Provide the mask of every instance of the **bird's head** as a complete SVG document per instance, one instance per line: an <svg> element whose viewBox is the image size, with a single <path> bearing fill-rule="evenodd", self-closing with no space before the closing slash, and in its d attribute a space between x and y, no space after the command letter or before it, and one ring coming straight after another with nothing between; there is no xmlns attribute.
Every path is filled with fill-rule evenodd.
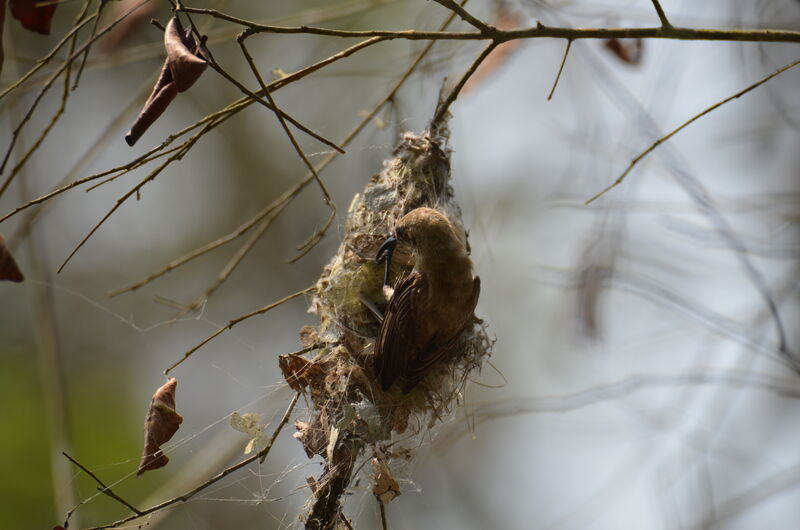
<svg viewBox="0 0 800 530"><path fill-rule="evenodd" d="M388 283L388 275L393 252L398 244L408 244L419 256L426 256L430 253L441 252L459 251L463 250L464 246L452 224L444 214L432 208L420 207L404 215L397 223L393 234L385 240L379 249L376 258L377 264L386 261L386 268L384 284Z"/></svg>

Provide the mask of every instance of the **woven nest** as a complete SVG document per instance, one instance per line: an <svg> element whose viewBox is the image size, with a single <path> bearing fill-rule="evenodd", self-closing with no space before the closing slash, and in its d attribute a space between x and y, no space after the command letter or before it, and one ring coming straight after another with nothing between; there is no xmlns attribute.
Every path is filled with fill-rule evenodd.
<svg viewBox="0 0 800 530"><path fill-rule="evenodd" d="M309 311L319 316L319 326L301 329L301 341L304 347L317 352L312 360L296 354L281 356L280 361L284 376L291 387L306 394L313 405L309 421L298 421L296 437L301 441L309 457L320 455L325 461L325 470L319 479L308 479L314 495L306 523L310 528L334 528L341 516L340 498L349 484L356 460L368 447L373 452L373 493L384 503L400 494L388 464L396 457L408 458L410 449L394 444L386 450L395 434L423 435L453 410L470 375L480 370L484 358L490 355L492 344L481 321L477 319L463 331L455 356L431 370L422 382L406 395L396 384L389 392L382 391L372 369L373 344L381 323L367 304L385 309L386 299L382 288L384 268L374 262L377 249L403 215L418 207L427 206L445 213L466 239L459 208L450 185L449 152L446 148L446 133L425 133L421 135L406 134L379 174L372 177L363 192L355 196L349 208L343 242L319 278ZM414 255L396 253L389 283L410 273L414 265Z"/></svg>

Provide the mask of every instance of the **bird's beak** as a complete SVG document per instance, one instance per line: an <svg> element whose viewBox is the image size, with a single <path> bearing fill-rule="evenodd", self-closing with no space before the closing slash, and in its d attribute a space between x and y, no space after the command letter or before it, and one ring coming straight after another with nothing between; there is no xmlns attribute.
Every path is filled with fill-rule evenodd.
<svg viewBox="0 0 800 530"><path fill-rule="evenodd" d="M393 253L398 242L396 236L392 235L383 242L376 256L376 263L386 262L384 281L384 285L388 285L388 280L392 257Z"/></svg>

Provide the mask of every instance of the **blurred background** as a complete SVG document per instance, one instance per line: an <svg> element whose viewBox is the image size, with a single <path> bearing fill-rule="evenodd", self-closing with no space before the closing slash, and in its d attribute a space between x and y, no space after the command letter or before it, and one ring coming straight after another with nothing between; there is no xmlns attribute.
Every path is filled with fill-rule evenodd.
<svg viewBox="0 0 800 530"><path fill-rule="evenodd" d="M565 41L542 39L507 46L451 108L452 181L462 206L482 291L478 312L497 341L494 354L453 418L422 440L417 456L399 473L403 495L386 507L390 528L629 529L787 529L800 527L800 380L780 353L780 335L770 304L777 307L790 350L798 350L798 292L798 72L790 71L699 120L643 160L624 183L587 207L583 203L617 178L639 152L697 113L798 58L797 45L674 41L643 41L638 61L625 62L602 41L575 41L551 102L547 99L564 53ZM228 234L302 178L304 168L272 113L255 104L214 130L114 213L58 275L58 266L121 196L149 173L153 163L85 194L81 187L52 200L34 219L26 211L0 224L27 279L23 284L0 283L0 409L4 423L0 444L0 528L50 528L81 500L70 528L107 524L130 513L59 454L66 450L140 510L182 493L239 459L248 438L227 424L231 411L259 413L270 431L291 397L277 366L277 355L300 349L298 329L315 321L303 296L225 332L178 368L177 409L185 421L167 448L171 463L136 480L145 411L166 367L231 319L312 285L336 249L348 204L388 159L401 131L422 131L430 120L443 79L457 80L482 48L480 43L438 42L388 106L323 173L340 213L324 240L297 263L287 264L299 244L324 224L328 214L318 187L310 184L286 209L201 309L174 320L178 306L201 297L251 234L192 261L139 289L110 299L108 293L143 279L182 255ZM66 182L128 163L172 134L241 97L242 93L210 68L131 149L122 139L150 91L163 60L162 33L147 19L169 20L169 2L155 1L138 23L97 43L63 116L0 200L0 215ZM181 505L134 523L167 529L295 528L309 493L304 480L321 472L319 459L309 460L288 427L264 465L247 467ZM326 138L339 141L383 98L427 43L399 40L381 43L275 92L278 105ZM354 29L437 29L449 13L434 2L385 0L263 2L214 0L192 3L263 23ZM658 25L650 0L472 1L466 7L487 21L579 27ZM792 0L662 1L674 25L694 27L799 28L800 2ZM323 59L357 41L306 35L254 35L248 42L256 63L269 80ZM9 16L5 23L2 87L11 84L68 31L83 2L59 3L50 37L28 32ZM258 87L235 42L238 26L195 15L218 63L252 90ZM1 103L3 146L60 60L56 61ZM15 165L49 122L62 100L58 82L21 133L10 162ZM356 528L380 528L378 509L364 475L344 506ZM331 148L299 133L297 140L315 163ZM101 25L133 2L111 2ZM451 30L470 29L456 20ZM302 400L296 418L307 415Z"/></svg>

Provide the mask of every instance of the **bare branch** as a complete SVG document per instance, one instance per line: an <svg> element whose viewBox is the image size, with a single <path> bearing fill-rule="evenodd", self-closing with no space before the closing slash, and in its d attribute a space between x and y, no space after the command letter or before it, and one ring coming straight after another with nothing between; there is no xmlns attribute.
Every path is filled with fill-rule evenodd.
<svg viewBox="0 0 800 530"><path fill-rule="evenodd" d="M462 76L459 81L444 100L439 104L431 123L434 128L444 120L448 112L450 106L457 98L461 90L480 65L498 45L498 42L492 41L478 56L467 70Z"/></svg>
<svg viewBox="0 0 800 530"><path fill-rule="evenodd" d="M171 365L163 372L166 377L172 370L181 364L195 352L225 331L231 329L237 324L254 316L260 315L293 299L308 293L316 287L312 286L292 294L259 309L231 320L227 324L205 339L200 343L185 353L182 358Z"/></svg>
<svg viewBox="0 0 800 530"><path fill-rule="evenodd" d="M800 59L781 68L739 92L707 108L694 116L669 133L657 140L649 147L637 156L631 161L626 169L614 182L583 203L588 205L609 191L621 184L625 178L640 161L657 147L698 119L727 103L742 96L767 82L775 77L800 64Z"/></svg>
<svg viewBox="0 0 800 530"><path fill-rule="evenodd" d="M552 98L555 90L558 84L568 56L569 52L571 48L572 40L568 38L566 48L555 80L547 99L549 102Z"/></svg>
<svg viewBox="0 0 800 530"><path fill-rule="evenodd" d="M660 20L663 28L672 28L671 24L668 20L664 11L660 4L659 0L652 0L652 2Z"/></svg>
<svg viewBox="0 0 800 530"><path fill-rule="evenodd" d="M138 515L144 515L140 511L127 501L113 492L110 487L105 484L90 470L84 466L75 459L65 452L62 452L62 455L87 474L99 484L98 491L105 494L121 503L122 504Z"/></svg>
<svg viewBox="0 0 800 530"><path fill-rule="evenodd" d="M265 447L260 451L254 455L245 459L238 463L225 469L210 479L204 482L186 493L139 512L133 515L110 524L90 528L87 530L99 530L118 527L126 523L161 510L178 503L187 501L202 491L234 472L248 465L257 460L263 463L273 446L275 441L282 430L288 422L300 396L300 393L296 393L279 423L276 427Z"/></svg>
<svg viewBox="0 0 800 530"><path fill-rule="evenodd" d="M490 33L494 28L470 14L466 9L454 1L452 0L433 0L441 5L457 14L461 18L465 21L470 24L483 33Z"/></svg>
<svg viewBox="0 0 800 530"><path fill-rule="evenodd" d="M334 216L336 212L336 207L326 186L305 154L297 142L294 136L288 127L274 99L266 85L249 52L245 44L245 40L249 34L244 31L237 39L243 54L259 84L263 93L275 111L276 116L295 150L318 184L323 194L325 202L331 209Z"/></svg>
<svg viewBox="0 0 800 530"><path fill-rule="evenodd" d="M23 118L14 130L12 134L12 138L0 165L0 173L3 172L9 159L10 155L22 129L32 116L39 103L52 86L55 81L67 68L71 66L72 62L94 43L98 39L113 29L118 24L139 8L151 0L142 0L142 1L105 27L64 60L64 62L48 79L36 97ZM0 187L0 196L7 189L12 179L10 176ZM87 17L84 22L87 23L95 18L93 17ZM4 91L3 95L7 93L11 89ZM75 32L79 29L76 25Z"/></svg>
<svg viewBox="0 0 800 530"><path fill-rule="evenodd" d="M672 26L649 28L582 28L550 27L540 24L529 28L505 30L489 26L486 32L458 32L405 30L399 31L376 30L356 31L339 30L306 26L280 26L259 24L211 9L194 8L183 6L182 11L206 15L240 25L256 33L293 34L312 34L347 38L364 37L382 37L388 39L427 40L491 40L501 42L519 39L544 38L579 39L646 38L685 40L704 40L750 42L800 42L800 31L754 29L705 29L681 28Z"/></svg>

